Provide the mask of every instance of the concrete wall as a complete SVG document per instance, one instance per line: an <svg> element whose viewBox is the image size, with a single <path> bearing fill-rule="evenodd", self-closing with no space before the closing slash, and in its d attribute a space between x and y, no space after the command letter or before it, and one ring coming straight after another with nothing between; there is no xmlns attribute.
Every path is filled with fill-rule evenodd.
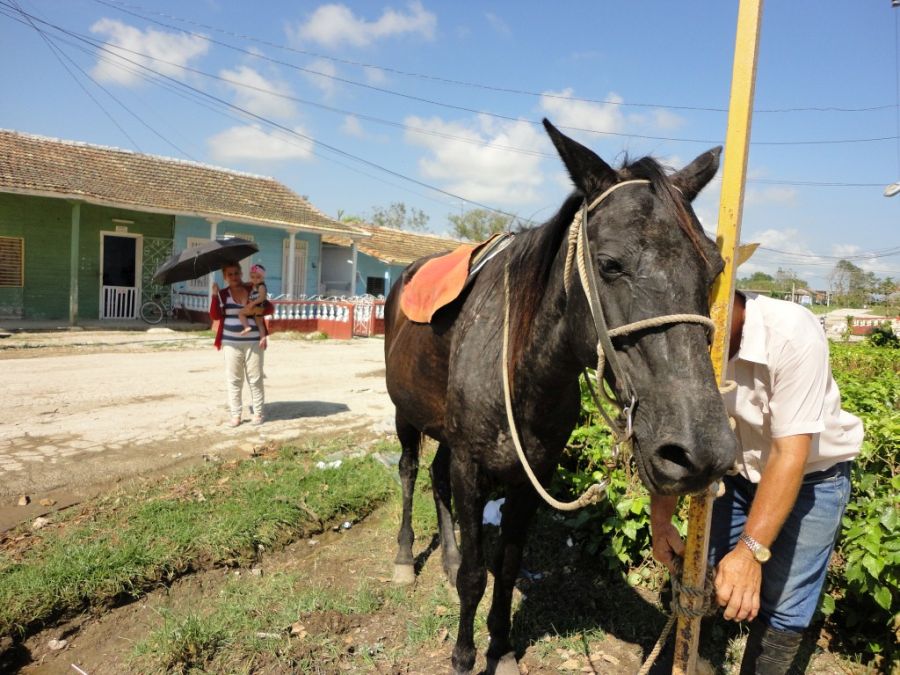
<svg viewBox="0 0 900 675"><path fill-rule="evenodd" d="M285 242L289 237L288 233L281 229L228 222L224 221L218 223L216 230L217 239L229 235L238 236L247 235L259 246L260 252L244 261L243 267L248 271L251 264L261 263L266 269L266 284L270 295L276 296L287 292L285 281L287 270L282 268ZM320 235L309 233L297 233L295 240L307 242L307 254L305 284L305 289L296 289L297 294L312 294L316 292L318 277ZM175 248L180 251L187 247L188 238L210 239L210 223L204 219L178 216L176 220L175 231ZM184 290L187 284L175 284L176 290ZM222 286L221 274L216 274L216 281ZM246 280L249 274L244 274Z"/></svg>
<svg viewBox="0 0 900 675"><path fill-rule="evenodd" d="M39 320L67 320L69 316L70 274L73 205L65 200L0 193L0 236L23 237L25 251L24 288L0 288L0 316ZM79 318L96 319L99 315L100 280L101 269L100 246L101 232L115 233L117 225L112 219L129 220L133 223L117 226L126 228L129 233L147 237L172 238L173 217L81 204L80 211L78 262L78 314Z"/></svg>

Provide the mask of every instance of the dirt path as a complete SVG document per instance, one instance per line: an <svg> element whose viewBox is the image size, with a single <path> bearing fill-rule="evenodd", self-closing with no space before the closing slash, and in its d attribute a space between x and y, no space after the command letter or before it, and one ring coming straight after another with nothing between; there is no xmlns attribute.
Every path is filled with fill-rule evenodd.
<svg viewBox="0 0 900 675"><path fill-rule="evenodd" d="M246 423L235 429L226 426L223 356L212 347L212 338L158 328L145 332L82 332L15 335L0 342L3 378L0 393L0 531L46 512L48 499L59 509L105 489L109 484L183 463L203 460L204 455L244 455L256 445L313 436L331 436L354 430L390 431L394 412L384 385L383 342L379 339L305 341L277 333L266 355L267 422L259 428ZM16 506L21 494L30 497L29 506ZM245 388L245 407L250 401Z"/></svg>

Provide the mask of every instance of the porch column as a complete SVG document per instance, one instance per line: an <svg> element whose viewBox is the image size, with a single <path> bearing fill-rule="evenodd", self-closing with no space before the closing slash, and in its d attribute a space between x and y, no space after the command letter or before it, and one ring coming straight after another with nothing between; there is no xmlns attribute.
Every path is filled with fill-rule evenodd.
<svg viewBox="0 0 900 675"><path fill-rule="evenodd" d="M356 290L357 265L358 261L358 253L356 241L352 239L351 248L351 262L352 260L351 269L351 280L350 295L353 296L357 295Z"/></svg>
<svg viewBox="0 0 900 675"><path fill-rule="evenodd" d="M295 293L295 256L295 242L296 232L291 230L288 241L289 245L288 262L287 277L283 286L282 292L286 294L288 299L293 300Z"/></svg>
<svg viewBox="0 0 900 675"><path fill-rule="evenodd" d="M72 202L71 221L70 258L69 321L70 325L76 325L78 320L79 266L80 224L80 202Z"/></svg>
<svg viewBox="0 0 900 675"><path fill-rule="evenodd" d="M217 235L217 226L220 220L216 219L206 218L210 225L210 235L209 237L211 241L215 240ZM215 281L215 274L211 272L208 276L208 299L211 301L213 294L213 285Z"/></svg>

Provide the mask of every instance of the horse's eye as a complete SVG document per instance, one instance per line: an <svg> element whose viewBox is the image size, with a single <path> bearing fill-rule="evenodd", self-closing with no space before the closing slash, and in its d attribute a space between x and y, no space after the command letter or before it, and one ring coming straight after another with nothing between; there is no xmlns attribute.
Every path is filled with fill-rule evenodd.
<svg viewBox="0 0 900 675"><path fill-rule="evenodd" d="M604 278L611 280L620 276L625 272L621 264L616 260L612 258L604 256L600 256L598 259L599 271Z"/></svg>

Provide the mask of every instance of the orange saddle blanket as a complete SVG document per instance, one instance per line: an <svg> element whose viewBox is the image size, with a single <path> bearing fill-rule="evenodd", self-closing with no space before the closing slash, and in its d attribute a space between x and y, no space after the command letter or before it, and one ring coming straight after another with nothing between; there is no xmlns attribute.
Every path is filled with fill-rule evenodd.
<svg viewBox="0 0 900 675"><path fill-rule="evenodd" d="M496 234L481 244L463 244L453 251L427 261L417 270L403 288L400 303L401 309L409 320L420 323L429 323L436 312L457 298L465 287L470 275L470 268L482 261L486 260L486 255L501 250L503 242L508 241L509 234Z"/></svg>

